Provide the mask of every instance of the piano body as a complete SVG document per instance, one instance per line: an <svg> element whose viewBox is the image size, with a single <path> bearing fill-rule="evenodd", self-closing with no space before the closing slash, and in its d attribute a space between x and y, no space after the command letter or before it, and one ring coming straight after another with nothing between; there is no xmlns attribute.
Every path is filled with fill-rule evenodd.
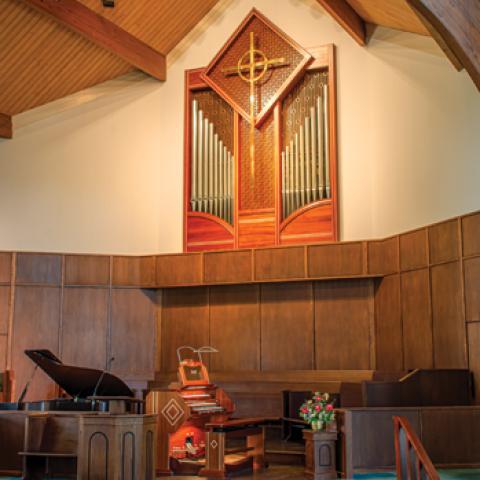
<svg viewBox="0 0 480 480"><path fill-rule="evenodd" d="M263 468L264 440L261 424L265 422L265 418L233 419L229 418L234 411L234 404L224 390L210 382L208 372L201 358L201 353L216 351L207 346L197 350L190 347L181 347L176 351L179 358L178 383L173 383L165 390L151 390L147 396L147 412L156 413L158 438L157 443L157 474L162 475L182 474L224 478L235 472L247 470L255 470ZM197 359L181 359L180 352L187 349L198 355ZM227 439L233 437L243 443L227 449Z"/></svg>
<svg viewBox="0 0 480 480"><path fill-rule="evenodd" d="M0 403L0 437L9 439L8 445L0 454L0 472L5 474L23 472L23 477L29 479L40 479L47 475L66 475L79 479L155 479L154 457L156 437L156 416L143 414L143 401L136 399L128 386L119 378L105 371L65 365L48 350L27 350L26 355L51 377L70 398L63 398L30 402L23 402L28 382L18 402Z"/></svg>

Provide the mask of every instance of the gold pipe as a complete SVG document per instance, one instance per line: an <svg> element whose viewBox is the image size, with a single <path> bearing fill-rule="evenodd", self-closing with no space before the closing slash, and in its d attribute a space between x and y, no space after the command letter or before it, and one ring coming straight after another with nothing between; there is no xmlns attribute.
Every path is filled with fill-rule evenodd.
<svg viewBox="0 0 480 480"><path fill-rule="evenodd" d="M310 127L310 119L307 115L304 120L305 140L305 160L306 182L306 203L308 204L312 199L312 183L311 156L310 151L311 144L310 140L311 136Z"/></svg>
<svg viewBox="0 0 480 480"><path fill-rule="evenodd" d="M191 169L190 173L191 177L191 210L196 212L197 206L197 151L197 136L198 132L197 127L198 105L198 101L193 99L192 106L192 123L191 144L192 148L191 157Z"/></svg>
<svg viewBox="0 0 480 480"><path fill-rule="evenodd" d="M324 135L325 157L325 177L326 195L327 199L331 197L330 174L330 165L329 142L329 116L328 114L329 96L327 84L323 84L323 102L324 124L324 128L325 132Z"/></svg>
<svg viewBox="0 0 480 480"><path fill-rule="evenodd" d="M317 97L316 107L317 127L318 151L318 156L319 160L318 164L319 180L318 191L320 200L324 198L324 147L323 134L324 136L323 120L322 97Z"/></svg>
<svg viewBox="0 0 480 480"><path fill-rule="evenodd" d="M310 112L310 121L311 143L311 164L312 184L311 188L313 201L317 200L318 196L317 183L317 137L316 139L317 132L316 128L315 107L311 107Z"/></svg>
<svg viewBox="0 0 480 480"><path fill-rule="evenodd" d="M203 179L202 181L203 173L203 162L204 148L203 144L204 140L203 128L204 124L203 119L203 111L199 109L198 124L198 145L197 149L198 153L198 165L197 174L198 194L197 207L198 211L203 212Z"/></svg>

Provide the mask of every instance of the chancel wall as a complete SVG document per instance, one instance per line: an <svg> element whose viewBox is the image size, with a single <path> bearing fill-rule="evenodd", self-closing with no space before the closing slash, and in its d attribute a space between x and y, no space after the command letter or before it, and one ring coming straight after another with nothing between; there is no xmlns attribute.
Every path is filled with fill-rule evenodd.
<svg viewBox="0 0 480 480"><path fill-rule="evenodd" d="M15 139L0 141L0 250L13 250L132 254L176 252L182 249L183 120L184 70L206 65L249 11L253 5L305 48L334 42L337 47L340 222L341 239L349 240L382 236L416 227L478 209L480 195L475 180L480 174L479 152L480 97L466 73L457 73L431 38L378 27L367 48L360 47L322 9L315 0L285 0L280 3L276 0L222 0L169 55L167 81L160 83L141 74L133 74L15 117Z"/></svg>

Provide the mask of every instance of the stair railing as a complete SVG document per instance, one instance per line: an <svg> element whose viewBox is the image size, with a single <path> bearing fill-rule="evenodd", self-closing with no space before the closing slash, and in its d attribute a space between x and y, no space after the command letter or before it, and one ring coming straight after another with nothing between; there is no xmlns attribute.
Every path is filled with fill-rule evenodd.
<svg viewBox="0 0 480 480"><path fill-rule="evenodd" d="M393 416L394 428L394 434L396 457L397 480L440 480L439 475L429 457L416 433L409 422L405 417L397 416Z"/></svg>

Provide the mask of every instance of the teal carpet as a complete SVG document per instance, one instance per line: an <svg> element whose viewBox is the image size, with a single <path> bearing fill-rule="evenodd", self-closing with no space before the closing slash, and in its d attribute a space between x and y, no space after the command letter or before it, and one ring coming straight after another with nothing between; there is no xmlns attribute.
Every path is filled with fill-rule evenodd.
<svg viewBox="0 0 480 480"><path fill-rule="evenodd" d="M439 469L438 472L442 480L480 480L480 469ZM391 480L396 479L396 474L393 472L384 472L380 473L370 473L354 474L354 480Z"/></svg>

